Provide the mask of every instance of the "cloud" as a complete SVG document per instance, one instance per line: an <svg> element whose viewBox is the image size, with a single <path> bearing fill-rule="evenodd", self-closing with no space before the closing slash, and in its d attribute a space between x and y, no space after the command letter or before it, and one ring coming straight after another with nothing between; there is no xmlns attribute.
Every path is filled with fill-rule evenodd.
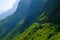
<svg viewBox="0 0 60 40"><path fill-rule="evenodd" d="M13 6L16 1L17 0L0 0L0 13L1 15L3 11L4 12L12 8Z"/></svg>

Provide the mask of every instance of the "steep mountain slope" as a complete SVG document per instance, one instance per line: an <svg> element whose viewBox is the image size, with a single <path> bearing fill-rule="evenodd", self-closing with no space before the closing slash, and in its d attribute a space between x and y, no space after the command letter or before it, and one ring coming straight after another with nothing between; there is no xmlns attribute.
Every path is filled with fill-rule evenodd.
<svg viewBox="0 0 60 40"><path fill-rule="evenodd" d="M30 6L28 12L27 13L26 19L25 19L25 16L23 17L24 19L22 19L20 20L19 16L20 17L20 15L18 15L20 12L19 10L16 12L16 14L14 14L15 16L12 16L15 17L15 19L13 17L11 22L11 18L10 17L8 17L10 21L8 21L8 24L9 24L9 22L12 23L11 25L11 28L13 25L12 24L14 24L14 27L13 30L11 30L9 33L7 33L8 34L2 37L1 40L60 40L60 23L59 22L60 22L60 6L59 5L60 4L60 1L59 0L53 0L53 3L52 0L48 0L48 2L44 6L42 10L40 9L41 8L41 5L40 4L41 4L40 0L33 0L33 1L31 1L31 4L32 6ZM2 20L2 22L0 23L2 28L4 25L2 25L2 22L4 23L4 20ZM22 12L22 10L26 10L23 8L23 9L21 9L21 12ZM36 5L34 5L36 3ZM15 25L16 22L16 25ZM25 12L23 11L23 12ZM19 12L17 13L17 12ZM36 14L34 15L34 14ZM16 18L16 17L18 17ZM5 25L7 25L5 24ZM6 27L8 27L6 26ZM27 28L27 27L29 27ZM23 0L22 1L23 1ZM26 1L27 1L27 0ZM50 1L50 2L49 2ZM25 4L25 3L24 3ZM48 4L47 4L48 3ZM19 8L18 8L19 9ZM24 14L25 15L25 14ZM18 16L17 15L18 15ZM6 20L6 19L5 19ZM24 19L25 19L25 20ZM15 20L15 21L14 20ZM13 22L14 21L14 22ZM5 22L6 23L6 22Z"/></svg>
<svg viewBox="0 0 60 40"><path fill-rule="evenodd" d="M19 31L21 30L22 33L24 29L28 27L28 25L30 25L31 23L35 22L34 19L37 19L38 15L40 14L40 11L43 5L42 3L43 1L42 0L21 0L17 9L16 12L14 12L15 13L7 17L6 19L0 21L0 28L2 28L2 30L0 35L0 39L1 39L6 36L7 34L10 33L13 29L16 28L17 25L18 25L18 23L22 20L24 21L24 22L22 26L18 26L18 28L17 28L18 30L16 32L19 30ZM29 21L32 20L33 22L30 23ZM36 5L34 5L36 3ZM33 12L34 14L32 14ZM29 20L29 18L31 19ZM35 12L37 12L35 13ZM37 13L37 15L36 14ZM31 14L29 15L29 14ZM35 18L33 19L33 18ZM36 2L37 2L37 3ZM35 15L34 14L35 14ZM32 15L32 16L31 16ZM28 20L28 21L27 20ZM15 31L15 30L14 30ZM5 40L5 39L4 40Z"/></svg>
<svg viewBox="0 0 60 40"><path fill-rule="evenodd" d="M60 16L59 16L60 14L59 13L60 13L59 11L60 11L59 7L60 8L59 6L60 1L59 0L54 0L54 2L52 4L50 4L51 6L48 6L48 8L46 7L46 9L43 9L46 10L46 11L42 11L42 13L40 15L38 19L38 22L34 22L34 23L32 23L32 25L22 33L18 35L15 38L13 38L13 40L60 40L60 24L59 21L60 21ZM53 9L52 7L54 7ZM46 9L48 9L47 11ZM51 7L51 8L50 8ZM58 9L59 9L59 10ZM56 10L56 11L55 11ZM58 11L57 10L58 10ZM55 13L55 14L54 14ZM52 19L53 18L53 19Z"/></svg>
<svg viewBox="0 0 60 40"><path fill-rule="evenodd" d="M16 12L15 13L7 17L7 18L1 21L0 21L0 26L2 28L2 32L1 32L2 33L1 36L3 36L5 35L9 32L17 25L18 22L23 19L24 20L25 17L27 15L26 12L27 12L27 10L29 9L31 1L27 6L26 3L24 0L21 0L21 2L20 2ZM25 10L25 9L27 9ZM24 12L24 13L23 13ZM4 29L5 29L5 30ZM5 32L4 32L5 31Z"/></svg>
<svg viewBox="0 0 60 40"><path fill-rule="evenodd" d="M39 24L37 23L33 23L29 28L22 33L15 37L13 40L45 40L50 39L50 37L56 33L56 29L58 28L54 28L59 26L57 24L57 26L50 23Z"/></svg>
<svg viewBox="0 0 60 40"><path fill-rule="evenodd" d="M60 22L60 15L59 17L60 13L59 15L60 11L59 7L60 9L59 5L60 1L58 0L53 0L55 1L51 4L50 5L52 6L48 6L48 9L47 6L44 10L43 12L42 10L42 12L38 18L38 21L33 23L32 24L31 26L22 33L18 35L14 38L12 39L15 40L60 40L60 25L59 20ZM45 12L45 10L46 10L46 11Z"/></svg>

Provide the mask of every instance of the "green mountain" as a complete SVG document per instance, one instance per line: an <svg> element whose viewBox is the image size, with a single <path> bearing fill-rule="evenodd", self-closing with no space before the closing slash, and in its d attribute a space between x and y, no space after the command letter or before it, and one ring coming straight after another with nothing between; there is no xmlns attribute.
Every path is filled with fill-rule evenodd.
<svg viewBox="0 0 60 40"><path fill-rule="evenodd" d="M60 11L60 6L59 5L60 1L58 0L59 1L55 0L53 3L48 6L48 9L47 7L43 10L45 11L42 11L40 15L37 19L39 21L32 23L31 27L30 25L28 29L24 29L26 30L22 33L18 35L14 38L12 39L15 40L60 40L60 13L59 15ZM50 0L50 1L51 1L52 0Z"/></svg>
<svg viewBox="0 0 60 40"><path fill-rule="evenodd" d="M11 31L5 36L1 40L60 40L60 6L59 5L60 4L60 0L48 0L48 1L47 0L45 1L45 0L43 1L47 3L44 4L43 8L37 17L38 15L37 16L35 15L34 17L33 15L35 12L32 12L33 13L32 15L31 14L28 14L28 17L27 17L28 20L26 21L27 23L26 24L24 20L20 20L20 21L18 21L18 23L17 22L15 28ZM31 13L31 10L33 10L31 8L28 12L29 13L30 10L30 13ZM24 26L24 30L22 30L23 29L22 27L22 25ZM37 20L37 21L34 21L34 20ZM28 25L29 23L30 25ZM39 4L39 5L41 5ZM32 19L30 20L30 19ZM26 25L24 26L24 25ZM47 2L46 1L47 1ZM32 16L32 17L31 17ZM36 19L35 19L36 18ZM24 23L25 23L25 24ZM31 23L31 24L30 24ZM28 25L28 26L27 25ZM26 26L26 27L25 27ZM28 28L27 28L28 27ZM21 29L21 30L20 30Z"/></svg>
<svg viewBox="0 0 60 40"><path fill-rule="evenodd" d="M15 34L17 34L18 35L17 32L22 33L25 30L25 28L28 28L29 25L31 25L32 23L37 21L37 18L40 13L43 5L43 1L42 0L22 0L19 2L17 10L13 14L0 21L0 28L1 30L0 30L0 39L3 39L6 35L7 37L10 35L12 35L10 36L11 38L14 35L15 38ZM23 24L22 25L20 25L21 23L20 23L22 20ZM7 36L7 34L10 34ZM5 40L5 39L7 40L6 38L4 39ZM31 20L31 23L30 20ZM21 32L18 32L21 31ZM17 27L17 26L19 26ZM13 33L11 34L11 33ZM36 5L35 4L36 4ZM37 14L36 13L37 13ZM14 30L14 31L13 31Z"/></svg>

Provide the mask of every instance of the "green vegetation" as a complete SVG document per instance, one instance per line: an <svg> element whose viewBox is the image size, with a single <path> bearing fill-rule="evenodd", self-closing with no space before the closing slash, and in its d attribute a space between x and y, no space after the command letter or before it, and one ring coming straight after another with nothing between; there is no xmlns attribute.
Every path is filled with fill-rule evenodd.
<svg viewBox="0 0 60 40"><path fill-rule="evenodd" d="M41 16L38 18L38 21L40 21L43 22L42 24L37 22L37 23L34 23L31 26L22 33L18 35L15 38L13 38L13 40L60 40L60 32L57 31L58 27L60 26L56 24L50 23L50 22L43 22L44 21L47 20L47 18L46 15L44 15L44 13L41 14ZM39 18L41 18L39 19ZM42 21L42 20L44 20Z"/></svg>
<svg viewBox="0 0 60 40"><path fill-rule="evenodd" d="M55 32L57 28L54 28L59 26L53 25L50 23L45 23L41 25L37 24L33 24L26 30L22 33L15 37L13 40L46 40L50 39L49 36L55 33ZM43 28L42 29L40 28L42 25Z"/></svg>
<svg viewBox="0 0 60 40"><path fill-rule="evenodd" d="M47 17L48 16L44 14L46 13L43 13L39 16L38 21L42 22L40 21L44 21L48 19Z"/></svg>
<svg viewBox="0 0 60 40"><path fill-rule="evenodd" d="M18 29L24 22L24 20L22 20L19 22L18 23L15 28L4 37L0 40L13 40L11 39L20 33L21 32L17 30L20 30Z"/></svg>
<svg viewBox="0 0 60 40"><path fill-rule="evenodd" d="M33 22L31 26L28 27L30 28L25 29L25 31L21 33L19 32L21 31L15 31L19 29L17 28L25 22L23 21L18 22L18 23L15 29L14 29L3 38L2 40L60 40L60 33L58 29L59 29L60 25L52 23L48 21L49 22L45 22L48 20L47 14L46 16L43 12L38 18L38 22L34 23Z"/></svg>
<svg viewBox="0 0 60 40"><path fill-rule="evenodd" d="M45 5L44 7L44 11L43 9L41 14L40 12L40 16L36 19L38 20L30 25L29 26L28 28L24 28L24 31L22 32L20 32L19 27L24 24L24 20L18 22L14 29L4 37L0 40L60 40L60 12L58 8L57 10L58 6L57 8L58 5L57 4L59 3L55 2L57 0L53 1L51 0L52 3L49 5L47 4L45 9ZM8 21L7 20L5 21L4 22L4 23ZM31 20L28 22L33 22ZM45 3L47 0L44 0ZM0 24L1 26L1 22ZM56 5L55 6L55 4L56 4ZM47 7L47 5L48 5L48 6ZM59 5L59 7L60 7L60 6ZM56 9L55 10L55 8L56 8ZM56 11L56 12L55 13L55 11Z"/></svg>

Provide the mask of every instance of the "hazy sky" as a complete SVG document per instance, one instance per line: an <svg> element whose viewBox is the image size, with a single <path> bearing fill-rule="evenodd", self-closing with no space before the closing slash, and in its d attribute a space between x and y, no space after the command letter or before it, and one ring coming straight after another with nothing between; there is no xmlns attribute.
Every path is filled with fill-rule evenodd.
<svg viewBox="0 0 60 40"><path fill-rule="evenodd" d="M0 13L1 15L3 11L4 12L12 8L14 3L17 1L15 0L0 0Z"/></svg>

